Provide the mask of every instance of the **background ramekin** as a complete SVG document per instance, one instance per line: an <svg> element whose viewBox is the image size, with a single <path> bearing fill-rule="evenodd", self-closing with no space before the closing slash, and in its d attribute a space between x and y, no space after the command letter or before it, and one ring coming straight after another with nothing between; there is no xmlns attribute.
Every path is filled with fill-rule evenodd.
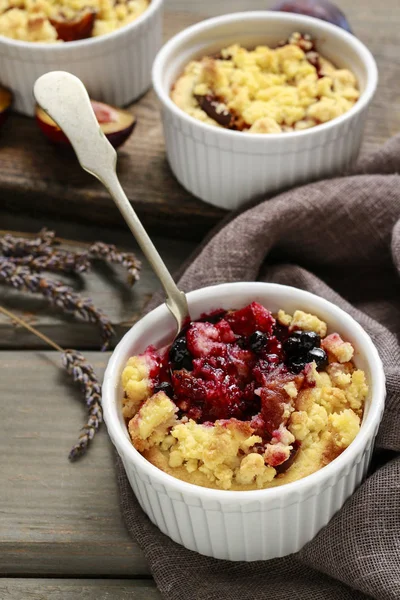
<svg viewBox="0 0 400 600"><path fill-rule="evenodd" d="M160 100L168 160L177 179L189 191L206 202L228 209L235 209L254 196L284 187L329 175L349 167L358 155L368 108L377 85L377 68L371 53L356 37L333 25L314 18L286 13L262 11L233 14L206 20L183 31L167 42L157 55L153 68L153 85ZM317 39L317 46L321 53L340 67L347 67L356 75L361 91L361 97L352 109L335 120L304 131L280 134L256 135L217 128L196 120L179 109L170 98L171 87L191 59L215 52L233 43L239 43L247 47L263 44L275 45L295 31L308 32Z"/></svg>
<svg viewBox="0 0 400 600"><path fill-rule="evenodd" d="M322 528L340 508L361 482L367 471L375 438L383 410L385 393L385 379L382 364L377 351L369 336L357 322L341 309L322 298L295 288L268 283L230 283L201 289L187 294L191 317L196 318L205 311L221 308L239 308L256 299L274 312L281 308L291 313L296 309L311 311L327 321L330 331L337 331L354 344L356 365L365 371L371 387L360 432L352 444L334 461L319 471L299 481L271 489L239 492L208 489L183 482L163 472L151 464L132 446L122 415L122 392L120 377L127 358L153 344L158 347L170 341L174 331L174 323L166 306L162 305L144 317L126 334L113 353L108 364L103 383L103 401L104 415L109 434L122 460L132 488L142 508L161 531L178 543L199 553L221 559L250 561L274 558L296 552Z"/></svg>
<svg viewBox="0 0 400 600"><path fill-rule="evenodd" d="M151 83L151 70L153 61L162 43L162 24L163 0L151 0L150 6L137 20L117 30L105 35L73 42L56 44L25 42L0 36L0 83L14 93L13 109L27 115L33 115L35 104L32 91L34 83L38 77L49 71L58 70L68 71L80 78L88 89L90 96L94 99L118 106L126 105L147 91Z"/></svg>

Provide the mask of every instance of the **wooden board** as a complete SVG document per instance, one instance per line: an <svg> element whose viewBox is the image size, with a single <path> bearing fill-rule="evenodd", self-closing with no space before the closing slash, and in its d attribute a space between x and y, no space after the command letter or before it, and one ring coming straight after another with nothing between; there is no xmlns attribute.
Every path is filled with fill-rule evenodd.
<svg viewBox="0 0 400 600"><path fill-rule="evenodd" d="M161 595L157 590L154 583L150 581L133 580L85 579L33 579L5 578L0 580L0 597L5 600L78 600L123 600L161 600Z"/></svg>
<svg viewBox="0 0 400 600"><path fill-rule="evenodd" d="M0 321L0 341L13 351L0 351L0 400L2 431L0 446L2 461L0 495L0 598L15 600L58 600L155 599L160 597L151 582L143 579L150 575L141 550L128 536L120 516L114 466L114 452L104 429L95 440L87 457L75 465L68 464L66 456L82 424L84 413L79 392L59 367L59 356L52 352L26 352L22 348L37 346L37 341L5 321ZM57 212L61 219L57 228L60 236L82 241L101 239L129 248L133 246L127 229L113 230L114 225L125 227L93 179L84 179L70 158L67 190L61 190L65 177L61 171L46 170L45 159L38 154L45 149L29 120L14 117L0 135L0 227L34 232L44 225L52 228L57 225L51 217ZM212 208L188 197L173 180L166 166L160 128L150 95L143 100L142 134L129 142L121 163L123 182L148 223L169 223L168 218L180 205L186 209L179 218L194 240L193 224L199 224L199 234L218 218ZM339 5L345 10L357 35L368 44L377 59L380 75L380 85L371 110L365 136L364 151L372 150L400 129L398 38L400 19L397 0L351 0L339 0ZM121 271L113 282L96 273L85 285L83 291L92 295L95 302L109 313L116 325L132 321L157 283L144 265L141 283L131 292L125 289ZM5 287L0 288L0 303L6 299L10 307L33 312L36 325L56 337L61 344L69 341L81 347L96 347L97 333L72 321L66 321L43 305L33 306L20 296L5 297ZM189 10L207 15L239 10L268 8L272 0L205 0L200 4L195 0L166 0L167 9L178 11ZM177 232L181 226L174 223L164 228L164 240L156 241L166 261L174 268L179 266L195 245L183 243ZM85 352L101 376L108 355ZM89 199L86 217L89 225L77 226L77 206ZM35 154L27 148L21 160L16 140L36 140ZM191 15L167 20L176 32L183 24L200 17ZM171 189L172 209L164 208L164 201ZM176 236L174 244L167 242L168 235ZM12 215L5 209L6 201L9 209L20 213ZM149 209L154 197L156 209ZM36 214L37 218L27 217L27 212ZM98 227L104 221L108 227ZM199 214L202 209L212 212Z"/></svg>
<svg viewBox="0 0 400 600"><path fill-rule="evenodd" d="M0 205L9 209L31 214L57 215L60 219L84 220L92 223L123 227L122 219L102 186L79 168L73 153L55 149L43 138L33 119L13 115L2 131L0 137L0 186L1 194ZM223 211L195 199L176 182L167 164L157 103L152 91L131 107L139 119L136 131L119 153L119 171L122 183L145 225L153 231L168 236L179 236L199 240L224 215ZM369 46L377 59L380 76L379 90L373 102L366 130L364 152L374 149L400 129L400 115L398 85L400 78L400 65L398 61L398 34L400 23L398 0L387 0L383 3L360 0L342 0L338 3L346 12L357 36ZM222 2L204 1L200 5L193 0L167 0L166 8L174 11L189 10L207 15L218 14L231 11L269 8L274 2L261 0ZM165 19L165 39L186 26L201 19L199 14L167 12Z"/></svg>
<svg viewBox="0 0 400 600"><path fill-rule="evenodd" d="M109 226L124 226L123 220L103 186L92 177L81 169L72 150L54 146L43 136L34 119L12 114L1 132L0 144L1 160L0 187L3 207L34 215L38 214L55 215L59 218L71 218ZM150 230L165 236L183 236L189 239L201 239L210 228L224 215L223 211L194 198L180 186L173 176L166 161L158 106L154 93L150 92L129 108L137 115L137 126L132 136L119 151L118 170L122 185L144 224ZM200 19L189 14L171 14L166 17L165 24L166 38Z"/></svg>
<svg viewBox="0 0 400 600"><path fill-rule="evenodd" d="M29 219L3 213L2 223L9 229L18 230L22 227L31 232L37 232L44 224L49 228L57 227L56 232L63 237L73 236L81 242L67 243L66 248L81 251L88 247L84 244L99 240L118 244L119 248L134 251L143 264L139 281L132 287L127 283L126 272L123 268L97 263L92 272L78 276L61 276L57 274L49 275L54 279L61 280L85 297L91 298L95 305L107 315L113 324L116 334L112 342L111 349L140 316L145 305L159 286L158 280L128 230L118 232L101 228L93 228L86 225L68 225L55 222L47 218L42 220ZM64 347L100 349L99 331L96 326L63 314L59 309L50 307L48 302L40 296L18 291L4 285L0 285L0 304L24 318L45 334ZM0 313L0 348L48 348L43 342L20 326L12 326L8 318ZM153 241L171 272L176 272L195 247L193 242L156 237Z"/></svg>
<svg viewBox="0 0 400 600"><path fill-rule="evenodd" d="M0 437L0 456L8 458L2 461L0 495L0 575L87 576L108 576L121 577L147 575L149 571L140 549L129 537L121 519L114 466L115 455L104 426L96 437L88 455L72 465L66 458L84 422L85 412L80 392L60 366L60 355L55 352L0 352L0 389L2 433ZM85 353L101 380L109 354Z"/></svg>

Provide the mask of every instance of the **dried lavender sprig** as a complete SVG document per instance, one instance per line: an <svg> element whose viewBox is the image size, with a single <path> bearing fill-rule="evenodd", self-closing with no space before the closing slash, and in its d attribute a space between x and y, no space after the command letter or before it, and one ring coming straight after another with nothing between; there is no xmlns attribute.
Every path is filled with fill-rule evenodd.
<svg viewBox="0 0 400 600"><path fill-rule="evenodd" d="M62 364L72 376L75 382L79 383L85 395L85 401L88 408L91 408L92 404L96 402L100 403L101 399L101 386L98 382L97 378L91 365L87 363L83 355L75 350L64 350L62 357Z"/></svg>
<svg viewBox="0 0 400 600"><path fill-rule="evenodd" d="M141 267L141 263L133 253L119 252L115 245L111 245L100 242L96 242L90 246L88 253L91 258L99 258L115 264L119 264L128 270L129 282L132 284L139 279L139 274Z"/></svg>
<svg viewBox="0 0 400 600"><path fill-rule="evenodd" d="M115 264L119 264L128 270L129 280L131 284L138 280L141 264L133 253L119 252L115 245L111 245L101 242L97 242L91 245L88 251L80 253L69 252L63 250L55 251L53 246L57 243L54 231L44 229L39 232L37 239L28 239L21 237L16 237L9 234L0 239L0 253L10 258L17 264L28 266L31 270L36 271L44 270L70 272L83 272L90 269L90 259L99 258Z"/></svg>
<svg viewBox="0 0 400 600"><path fill-rule="evenodd" d="M0 312L4 314L14 322L18 323L43 340L56 350L62 353L62 363L69 374L73 377L74 381L79 383L85 397L85 402L89 409L87 421L83 428L78 442L71 450L68 458L72 461L82 456L86 452L89 445L95 434L99 428L103 420L103 416L101 404L101 386L96 376L92 366L87 363L82 354L74 350L64 350L59 345L25 321L0 305Z"/></svg>
<svg viewBox="0 0 400 600"><path fill-rule="evenodd" d="M87 253L78 253L63 251L57 251L53 250L51 253L44 255L36 256L31 254L21 257L8 256L9 260L14 264L28 267L32 271L39 272L45 270L55 272L69 272L80 273L88 271L90 268L90 263Z"/></svg>
<svg viewBox="0 0 400 600"><path fill-rule="evenodd" d="M102 350L106 349L114 332L112 325L108 318L99 310L94 305L90 299L83 298L69 287L59 282L54 282L32 272L27 268L16 265L6 258L0 257L0 281L8 284L17 289L27 290L34 293L39 293L45 297L51 304L56 306L65 312L82 318L86 321L97 324L100 328L103 341Z"/></svg>
<svg viewBox="0 0 400 600"><path fill-rule="evenodd" d="M52 252L55 241L55 232L44 228L39 233L37 237L33 239L29 239L21 237L16 237L10 234L5 235L4 237L0 238L0 251L5 256L12 256L16 257L28 255L38 256Z"/></svg>
<svg viewBox="0 0 400 600"><path fill-rule="evenodd" d="M75 382L79 384L84 395L86 404L89 409L87 422L82 429L78 442L71 450L69 454L69 459L73 461L81 457L86 451L95 434L103 421L103 414L101 404L101 386L95 374L92 366L88 364L82 354L74 350L65 350L62 356L62 363Z"/></svg>
<svg viewBox="0 0 400 600"><path fill-rule="evenodd" d="M68 456L69 460L72 462L80 458L86 453L90 443L91 442L101 423L94 415L89 415L87 423L82 429L79 439L78 443L74 445L70 452Z"/></svg>

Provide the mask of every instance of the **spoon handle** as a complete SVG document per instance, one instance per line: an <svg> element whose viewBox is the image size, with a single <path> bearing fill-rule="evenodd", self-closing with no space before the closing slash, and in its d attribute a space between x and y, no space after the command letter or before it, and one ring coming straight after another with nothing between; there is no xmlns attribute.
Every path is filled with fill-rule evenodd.
<svg viewBox="0 0 400 600"><path fill-rule="evenodd" d="M166 266L132 207L121 186L116 173L117 153L105 136L98 123L85 87L79 79L70 73L61 71L54 71L41 76L34 85L34 95L38 103L43 109L58 125L69 139L75 151L82 168L100 180L109 192L138 243L160 281L166 293L166 304L176 320L180 331L189 314L185 293L179 290Z"/></svg>

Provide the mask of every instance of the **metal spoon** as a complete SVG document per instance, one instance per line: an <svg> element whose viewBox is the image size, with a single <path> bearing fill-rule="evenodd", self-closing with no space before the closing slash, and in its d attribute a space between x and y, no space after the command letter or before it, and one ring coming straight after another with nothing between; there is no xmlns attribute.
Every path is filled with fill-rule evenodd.
<svg viewBox="0 0 400 600"><path fill-rule="evenodd" d="M41 76L34 84L34 95L38 103L43 109L58 125L69 139L75 151L82 168L99 179L109 192L143 252L161 283L166 293L166 304L176 321L178 335L189 316L188 306L185 293L179 290L166 266L132 207L121 186L116 173L117 154L101 130L91 105L87 91L80 79L67 72L54 71Z"/></svg>

